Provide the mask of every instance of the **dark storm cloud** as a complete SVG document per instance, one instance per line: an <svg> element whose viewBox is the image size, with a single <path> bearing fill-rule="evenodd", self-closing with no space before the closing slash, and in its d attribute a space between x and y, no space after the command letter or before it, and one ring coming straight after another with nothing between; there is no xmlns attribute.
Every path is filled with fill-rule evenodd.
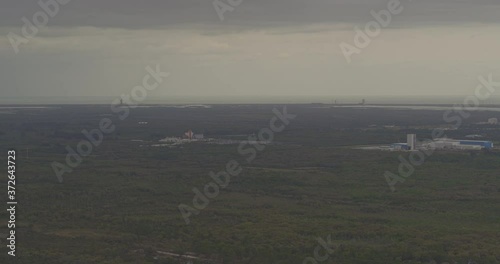
<svg viewBox="0 0 500 264"><path fill-rule="evenodd" d="M369 10L380 10L385 8L388 0L256 0L246 0L232 12L225 13L226 21L220 22L211 0L73 0L62 8L60 13L50 21L50 25L55 25L69 27L81 26L110 27L134 29L148 29L172 27L194 24L231 26L245 28L257 28L281 26L289 27L320 23L365 23L370 20ZM443 0L439 1L429 0L400 0L406 9L402 14L398 16L399 22L395 27L412 27L422 25L460 25L466 23L500 23L500 0ZM39 10L38 1L16 0L3 0L0 6L0 26L18 26L22 24L21 20L23 16L29 17Z"/></svg>

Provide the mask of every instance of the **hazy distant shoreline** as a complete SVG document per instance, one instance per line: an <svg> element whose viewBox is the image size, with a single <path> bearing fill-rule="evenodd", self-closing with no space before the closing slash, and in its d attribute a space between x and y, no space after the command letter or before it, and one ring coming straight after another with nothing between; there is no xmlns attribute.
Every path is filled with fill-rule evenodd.
<svg viewBox="0 0 500 264"><path fill-rule="evenodd" d="M287 104L285 105L309 108L338 109L344 109L348 108L357 109L367 109L372 108L396 110L431 111L443 111L452 110L455 105L451 104L370 104L366 105L354 104L344 104L330 105L332 104L304 103L302 104L297 103L293 104ZM104 104L14 104L6 105L0 104L0 110L31 110L56 109L66 107L107 107L110 105ZM219 106L227 106L242 107L249 106L270 105L281 104L277 103L231 104L198 104L194 105L188 104L146 104L137 106L137 108L166 108L189 109L208 109ZM483 111L500 112L500 105L483 105L476 108L478 109L471 109L468 111Z"/></svg>
<svg viewBox="0 0 500 264"><path fill-rule="evenodd" d="M221 97L157 97L146 100L141 105L147 106L170 105L242 105L277 104L304 105L313 104L327 106L352 106L361 105L362 100L366 101L365 106L451 106L455 104L463 104L464 99L468 96L456 96L452 97L448 96L375 96L344 96L327 95L323 96L285 96L281 97L275 96ZM110 105L115 99L120 98L118 94L116 97L107 96L105 97L6 97L0 98L0 106L26 106L81 105ZM496 97L481 103L481 106L500 106L500 97Z"/></svg>

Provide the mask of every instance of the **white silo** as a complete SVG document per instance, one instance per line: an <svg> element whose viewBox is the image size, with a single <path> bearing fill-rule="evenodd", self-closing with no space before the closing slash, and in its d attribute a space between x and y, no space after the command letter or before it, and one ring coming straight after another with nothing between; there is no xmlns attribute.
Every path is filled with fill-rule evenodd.
<svg viewBox="0 0 500 264"><path fill-rule="evenodd" d="M416 148L416 140L417 142L416 134L408 134L407 137L407 144L410 150L415 150Z"/></svg>

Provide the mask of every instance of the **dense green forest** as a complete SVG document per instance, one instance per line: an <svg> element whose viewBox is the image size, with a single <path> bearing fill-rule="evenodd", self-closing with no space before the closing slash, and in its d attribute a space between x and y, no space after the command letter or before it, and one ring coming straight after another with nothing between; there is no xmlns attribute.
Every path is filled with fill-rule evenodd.
<svg viewBox="0 0 500 264"><path fill-rule="evenodd" d="M369 264L471 263L486 264L500 263L500 154L499 150L468 152L436 151L392 192L383 176L386 171L397 172L399 163L398 156L408 157L408 153L357 149L353 146L405 142L407 133L417 133L420 139L430 138L433 127L445 125L440 111L421 110L312 107L308 105L288 105L288 112L297 115L283 131L275 134L273 143L268 145L249 163L238 151L238 144L209 144L197 142L169 147L152 147L163 137L181 136L189 128L210 138L244 140L267 126L273 115L273 105L220 105L209 108L150 107L131 109L128 119L118 120L106 106L61 106L43 109L20 109L0 113L0 145L6 159L8 148L17 150L17 252L16 263L225 263L286 264L312 263L319 239L331 238L332 250L327 259L316 263ZM110 117L117 127L72 172L64 174L64 181L60 184L51 165L54 161L64 163L68 146L75 148L84 137L81 130L99 128L99 120ZM193 205L194 188L201 189L212 180L209 173L224 170L231 159L241 164L241 173L231 178L227 186L186 224L179 210L179 204ZM480 134L496 143L500 142L500 127L476 124L496 115L496 112L473 112L460 129L446 131L449 137L460 138L470 134ZM0 234L7 235L7 212L2 210ZM4 247L0 263L14 263ZM5 191L7 180L5 176L0 185Z"/></svg>

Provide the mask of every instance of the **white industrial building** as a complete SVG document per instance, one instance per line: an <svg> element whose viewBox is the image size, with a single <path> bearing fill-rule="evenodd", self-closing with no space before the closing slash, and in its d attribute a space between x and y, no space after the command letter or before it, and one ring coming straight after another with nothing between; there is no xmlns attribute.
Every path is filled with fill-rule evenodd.
<svg viewBox="0 0 500 264"><path fill-rule="evenodd" d="M470 150L492 149L494 146L493 142L489 141L469 140L457 140L446 138L441 138L434 140L433 143L432 143L436 149L449 149Z"/></svg>
<svg viewBox="0 0 500 264"><path fill-rule="evenodd" d="M493 142L489 141L471 140L458 140L446 138L439 138L432 141L419 144L417 144L416 135L414 134L407 134L407 143L395 143L390 146L390 150L405 150L410 151L420 149L443 149L466 150L473 150L492 149L494 146Z"/></svg>
<svg viewBox="0 0 500 264"><path fill-rule="evenodd" d="M469 144L461 144L461 141L447 138L440 138L435 140L431 143L429 143L423 146L424 147L438 149L448 149L469 150L480 150L484 148L485 147L479 144L475 145L473 144L467 145Z"/></svg>
<svg viewBox="0 0 500 264"><path fill-rule="evenodd" d="M196 140L204 139L204 134L194 134L193 137L193 139L198 139Z"/></svg>

